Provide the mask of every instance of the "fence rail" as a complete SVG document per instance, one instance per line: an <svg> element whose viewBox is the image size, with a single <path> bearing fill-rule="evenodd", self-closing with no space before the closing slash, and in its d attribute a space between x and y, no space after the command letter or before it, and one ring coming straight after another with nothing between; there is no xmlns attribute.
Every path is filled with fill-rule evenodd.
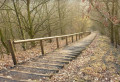
<svg viewBox="0 0 120 82"><path fill-rule="evenodd" d="M56 44L58 49L60 45L59 42L59 38L65 38L66 44L67 46L68 44L68 37L71 37L71 41L74 42L74 41L73 37L76 36L76 41L80 39L80 38L88 35L92 33L90 32L81 32L79 33L70 34L66 35L56 36L51 37L37 38L33 39L19 40L8 40L9 48L9 50L12 56L12 58L14 65L17 65L17 63L15 55L15 49L14 45L17 44L23 43L32 42L40 41L40 44L42 55L45 55L43 43L43 39L44 40L56 39ZM78 39L78 37L79 37L79 38Z"/></svg>

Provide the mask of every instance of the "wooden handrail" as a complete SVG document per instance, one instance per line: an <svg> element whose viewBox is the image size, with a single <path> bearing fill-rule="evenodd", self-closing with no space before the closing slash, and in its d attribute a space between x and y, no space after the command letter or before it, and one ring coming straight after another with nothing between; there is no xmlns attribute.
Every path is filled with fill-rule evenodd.
<svg viewBox="0 0 120 82"><path fill-rule="evenodd" d="M32 39L20 40L13 41L15 45L16 44L20 43L31 42L36 41L45 40L57 38L67 37L72 36L79 34L82 34L84 32L79 32L81 33L67 34L69 35L56 36L50 37L38 38ZM86 31L86 33L87 33L87 32ZM88 31L88 33L89 33L89 32Z"/></svg>
<svg viewBox="0 0 120 82"><path fill-rule="evenodd" d="M14 65L17 65L17 61L15 55L15 49L14 51L15 47L14 49L15 44L24 43L29 42L40 41L40 44L42 55L46 54L45 53L43 44L43 40L56 39L56 44L58 49L59 47L59 38L66 38L66 45L68 45L68 37L71 37L71 41L74 42L73 36L76 36L76 42L77 40L80 39L80 35L81 37L82 39L82 37L90 34L92 32L81 32L79 33L70 34L66 35L58 36L49 37L39 38L31 39L21 40L17 40L11 41L13 40L8 40L9 48L10 53L11 53ZM79 36L79 38L78 38L78 34Z"/></svg>

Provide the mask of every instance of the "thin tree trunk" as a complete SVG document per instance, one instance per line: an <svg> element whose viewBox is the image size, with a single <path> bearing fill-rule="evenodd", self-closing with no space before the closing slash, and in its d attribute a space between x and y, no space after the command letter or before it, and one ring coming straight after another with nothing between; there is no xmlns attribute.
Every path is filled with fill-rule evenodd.
<svg viewBox="0 0 120 82"><path fill-rule="evenodd" d="M6 50L7 53L9 53L9 50L7 44L5 43L3 34L1 28L0 31L0 38L3 45Z"/></svg>
<svg viewBox="0 0 120 82"><path fill-rule="evenodd" d="M52 33L51 35L51 31L50 20L50 15L49 15L47 3L46 2L45 6L47 17L47 22L48 26L47 24L48 27L47 28L48 36L51 37ZM51 43L52 42L51 38L49 41Z"/></svg>
<svg viewBox="0 0 120 82"><path fill-rule="evenodd" d="M27 10L28 20L29 24L28 22L29 26L28 24L29 27L27 28L30 28L29 33L28 33L31 39L35 38L34 37L34 31L31 18L30 5L30 0L27 0ZM31 42L31 47L35 47L35 42Z"/></svg>
<svg viewBox="0 0 120 82"><path fill-rule="evenodd" d="M59 20L59 24L61 35L65 34L63 33L62 20L61 12L60 5L60 0L58 0L58 8Z"/></svg>
<svg viewBox="0 0 120 82"><path fill-rule="evenodd" d="M22 39L24 40L25 39L25 35L23 30L21 22L17 8L15 1L16 0L12 0L13 2L14 7L17 18L17 19L19 26L20 31ZM24 42L22 45L23 50L26 50L26 44Z"/></svg>

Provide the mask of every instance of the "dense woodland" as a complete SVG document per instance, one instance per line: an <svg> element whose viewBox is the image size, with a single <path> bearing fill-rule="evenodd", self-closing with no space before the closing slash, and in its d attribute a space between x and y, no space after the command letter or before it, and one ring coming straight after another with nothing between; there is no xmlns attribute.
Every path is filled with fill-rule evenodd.
<svg viewBox="0 0 120 82"><path fill-rule="evenodd" d="M119 32L120 22L120 16L119 11L120 13L120 0L89 0L89 5L90 3L88 10L89 13L90 11L90 15L89 15L91 20L93 20L95 24L93 25L98 24L98 25L94 27L98 29L96 30L98 30L103 34L107 35L110 39L112 44L117 48L120 43L119 34L120 36ZM83 1L84 3L84 0Z"/></svg>
<svg viewBox="0 0 120 82"><path fill-rule="evenodd" d="M69 34L72 33L84 31L88 27L90 27L90 20L89 20L85 17L83 17L83 12L87 13L86 12L82 7L86 7L84 6L89 3L86 3L84 4L77 0L4 0L0 1L0 41L0 52L2 53L6 52L9 53L8 44L7 45L7 40L11 39L12 40L20 40L37 38L54 36L59 35ZM26 49L25 44L22 44L23 51L24 50ZM30 44L33 46L36 44L32 43Z"/></svg>
<svg viewBox="0 0 120 82"><path fill-rule="evenodd" d="M8 47L7 40L11 39L12 40L20 40L37 38L54 36L59 35L69 34L71 33L89 31L98 31L102 34L103 34L107 36L111 39L111 43L115 45L116 48L119 45L120 41L119 36L120 16L119 12L120 8L120 0L1 0L0 3L0 50L0 54L7 53L9 53L9 49ZM23 50L26 50L26 44L22 44L21 47L22 45ZM36 45L33 43L31 43L31 46L33 47Z"/></svg>
<svg viewBox="0 0 120 82"><path fill-rule="evenodd" d="M34 82L120 82L120 0L0 0L0 82L17 82L21 81Z"/></svg>

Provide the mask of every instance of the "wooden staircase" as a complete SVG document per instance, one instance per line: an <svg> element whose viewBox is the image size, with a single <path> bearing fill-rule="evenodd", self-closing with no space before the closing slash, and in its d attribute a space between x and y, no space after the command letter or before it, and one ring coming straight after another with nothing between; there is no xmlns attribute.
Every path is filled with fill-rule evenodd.
<svg viewBox="0 0 120 82"><path fill-rule="evenodd" d="M69 62L76 58L81 54L79 53L83 53L81 52L86 49L86 48L94 39L96 35L96 33L90 33L92 34L88 36L80 41L74 43L65 47L65 48L58 50L55 51L55 52L47 54L46 56L40 57L35 58L28 61L22 64L18 65L16 65L16 66L9 69L4 69L0 71L0 82L24 82L28 81L29 82L33 82L33 80L37 80L38 82L41 80L39 79L44 79L44 80L52 77L52 75L58 72L60 72L58 71L64 67L64 65L69 64Z"/></svg>

